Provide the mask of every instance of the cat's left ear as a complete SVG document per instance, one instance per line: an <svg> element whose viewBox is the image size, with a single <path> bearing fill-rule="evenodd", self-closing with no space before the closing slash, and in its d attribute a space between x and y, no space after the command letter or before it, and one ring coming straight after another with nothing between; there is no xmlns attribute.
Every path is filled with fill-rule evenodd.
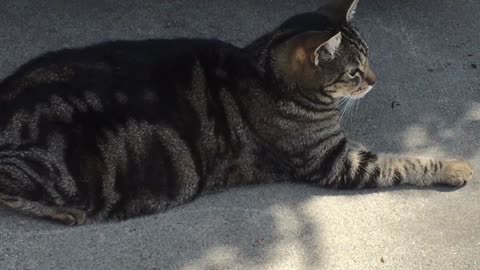
<svg viewBox="0 0 480 270"><path fill-rule="evenodd" d="M340 49L342 37L341 32L334 33L323 31L308 31L294 36L282 45L277 48L274 53L277 61L283 70L289 73L302 72L306 66L310 66L313 65L318 66L320 62L327 62L331 61L338 56L338 50Z"/></svg>
<svg viewBox="0 0 480 270"><path fill-rule="evenodd" d="M314 52L314 64L317 66L321 59L328 61L333 59L340 46L342 38L341 32L339 32L333 36L325 42L317 47L315 51Z"/></svg>
<svg viewBox="0 0 480 270"><path fill-rule="evenodd" d="M328 17L329 17L337 23L346 22L350 22L353 18L357 8L359 0L330 0L331 2L318 10L318 12L324 13Z"/></svg>
<svg viewBox="0 0 480 270"><path fill-rule="evenodd" d="M317 66L321 62L333 60L338 54L337 53L340 47L342 38L341 31L334 34L328 32L316 31L309 31L297 35L288 40L288 42L278 51L280 54L280 59L289 59L289 63L294 64L289 68L296 69L304 66L309 62Z"/></svg>

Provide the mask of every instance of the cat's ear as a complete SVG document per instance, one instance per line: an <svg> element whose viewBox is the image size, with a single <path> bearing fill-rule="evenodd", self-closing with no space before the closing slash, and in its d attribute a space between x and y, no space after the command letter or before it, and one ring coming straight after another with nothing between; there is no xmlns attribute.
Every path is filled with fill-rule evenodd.
<svg viewBox="0 0 480 270"><path fill-rule="evenodd" d="M314 56L313 61L315 65L318 65L320 59L327 60L327 61L331 60L336 57L335 56L340 46L342 38L341 32L339 32L333 36L325 42L318 46L314 52Z"/></svg>
<svg viewBox="0 0 480 270"><path fill-rule="evenodd" d="M333 34L329 32L315 31L309 31L297 35L291 38L277 51L279 58L284 65L285 70L302 70L307 65L317 65L322 61L332 61L336 56L341 44L342 36L340 32Z"/></svg>
<svg viewBox="0 0 480 270"><path fill-rule="evenodd" d="M330 0L330 3L320 8L318 11L329 17L337 23L350 22L353 18L357 8L359 0Z"/></svg>

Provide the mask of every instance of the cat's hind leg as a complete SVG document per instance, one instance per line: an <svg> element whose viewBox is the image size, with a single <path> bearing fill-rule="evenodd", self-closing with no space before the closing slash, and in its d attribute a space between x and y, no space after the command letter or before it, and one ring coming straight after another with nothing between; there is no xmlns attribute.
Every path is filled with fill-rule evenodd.
<svg viewBox="0 0 480 270"><path fill-rule="evenodd" d="M12 209L20 212L24 214L36 217L44 218L48 219L68 225L80 225L85 223L87 215L85 211L77 209L55 206L49 206L36 201L30 201L18 196L7 195L0 193L0 204Z"/></svg>
<svg viewBox="0 0 480 270"><path fill-rule="evenodd" d="M55 160L47 153L42 150L33 149L13 150L6 150L0 151L0 206L4 206L31 216L49 219L69 225L77 225L85 223L86 219L86 212L79 209L70 207L74 206L71 202L78 193L78 189L72 179L61 171L57 165Z"/></svg>

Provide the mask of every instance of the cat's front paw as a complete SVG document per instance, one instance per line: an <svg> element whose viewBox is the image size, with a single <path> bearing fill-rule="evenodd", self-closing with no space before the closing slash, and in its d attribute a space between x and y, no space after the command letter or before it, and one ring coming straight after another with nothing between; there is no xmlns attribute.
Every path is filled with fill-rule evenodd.
<svg viewBox="0 0 480 270"><path fill-rule="evenodd" d="M446 184L458 187L458 186L462 186L472 179L473 173L473 169L471 165L466 162L457 160L452 160L444 162L444 171L447 183Z"/></svg>

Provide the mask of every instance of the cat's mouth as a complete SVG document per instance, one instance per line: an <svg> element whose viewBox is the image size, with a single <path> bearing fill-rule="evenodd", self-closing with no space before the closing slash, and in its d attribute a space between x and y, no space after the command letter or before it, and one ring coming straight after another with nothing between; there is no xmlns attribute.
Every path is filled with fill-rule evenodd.
<svg viewBox="0 0 480 270"><path fill-rule="evenodd" d="M369 85L365 88L359 88L359 90L355 91L351 94L351 98L355 99L359 99L362 98L372 90L374 86L373 85Z"/></svg>

